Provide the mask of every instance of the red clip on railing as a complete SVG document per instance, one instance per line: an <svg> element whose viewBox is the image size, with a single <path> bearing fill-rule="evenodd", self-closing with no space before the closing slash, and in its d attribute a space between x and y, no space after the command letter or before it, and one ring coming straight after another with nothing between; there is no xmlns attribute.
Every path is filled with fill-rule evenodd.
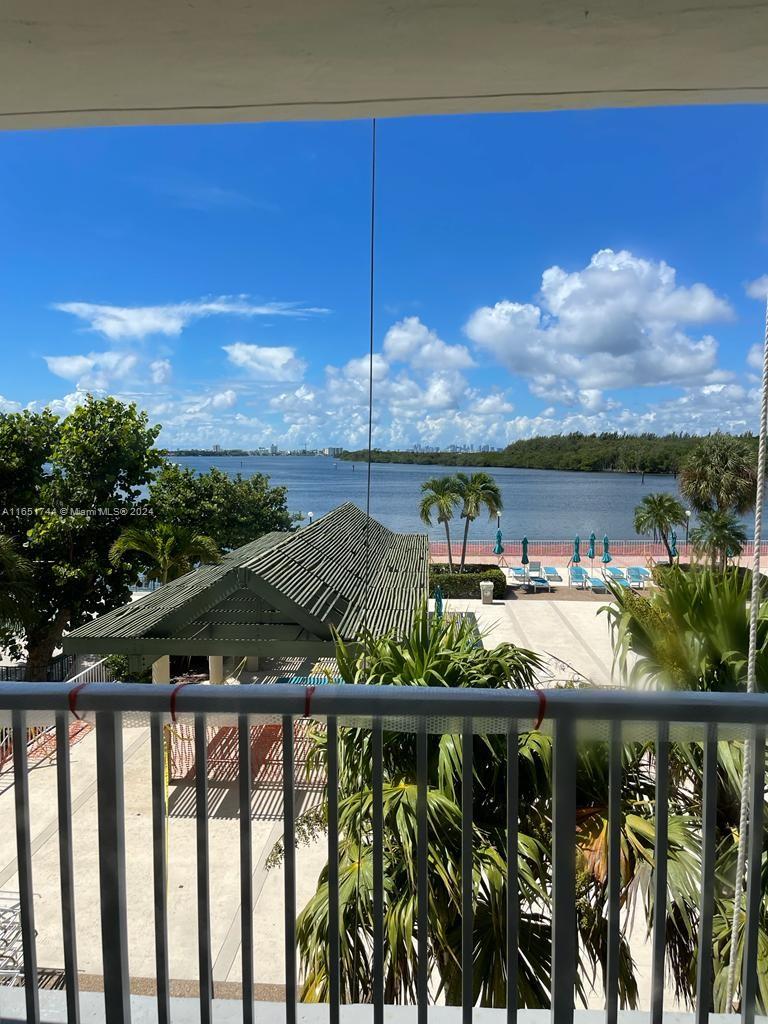
<svg viewBox="0 0 768 1024"><path fill-rule="evenodd" d="M90 684L86 681L81 683L74 687L69 691L68 698L69 709L72 715L78 720L82 720L82 716L76 711L78 693Z"/></svg>

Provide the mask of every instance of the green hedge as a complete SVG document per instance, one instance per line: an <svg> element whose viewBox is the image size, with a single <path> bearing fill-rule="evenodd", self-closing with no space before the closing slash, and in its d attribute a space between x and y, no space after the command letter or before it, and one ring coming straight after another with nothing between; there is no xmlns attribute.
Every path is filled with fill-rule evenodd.
<svg viewBox="0 0 768 1024"><path fill-rule="evenodd" d="M492 581L494 586L493 595L498 600L504 598L507 588L507 581L505 575L495 564L487 565L481 565L473 564L467 567L463 573L455 572L451 573L448 564L434 564L430 567L429 582L429 588L430 596L434 596L435 588L439 582L445 598L480 598L480 581Z"/></svg>

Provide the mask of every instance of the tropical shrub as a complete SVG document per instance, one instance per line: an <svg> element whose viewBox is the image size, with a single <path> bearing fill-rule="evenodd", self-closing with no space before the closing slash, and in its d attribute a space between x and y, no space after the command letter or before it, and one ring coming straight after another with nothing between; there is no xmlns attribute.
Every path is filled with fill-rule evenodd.
<svg viewBox="0 0 768 1024"><path fill-rule="evenodd" d="M503 572L495 565L486 566L473 564L470 569L466 569L462 572L452 572L450 566L438 563L430 566L429 583L430 594L434 594L435 587L439 584L445 598L479 598L480 592L479 585L481 581L490 580L494 586L494 598L503 600L507 589L507 581Z"/></svg>
<svg viewBox="0 0 768 1024"><path fill-rule="evenodd" d="M131 671L128 657L124 655L110 655L105 658L104 665L105 669L111 674L114 680L121 682L133 682L150 683L152 680L152 671L151 667L138 672Z"/></svg>
<svg viewBox="0 0 768 1024"><path fill-rule="evenodd" d="M605 609L612 622L617 660L634 684L692 690L738 692L746 691L751 575L731 570L723 573L706 570L686 572L676 568L667 571L664 588L640 604L634 595L616 592L616 603ZM728 967L731 956L731 928L734 906L734 883L739 835L743 749L740 743L720 742L718 748L717 822L713 937L714 1001L716 1012L725 1012ZM670 781L681 797L700 814L702 759L700 744L672 744L670 756ZM762 898L758 919L758 1003L763 1013L768 1006L768 891L765 872L768 862L764 851ZM763 601L758 612L756 679L758 691L768 691L768 602ZM740 968L744 938L745 916L737 913L737 946L733 955ZM696 963L695 930L690 933L690 965ZM763 851L768 849L768 815L763 814ZM682 916L679 924L686 930L692 926L695 918ZM743 892L738 893L739 904L744 898Z"/></svg>
<svg viewBox="0 0 768 1024"><path fill-rule="evenodd" d="M505 643L488 650L478 647L473 626L459 619L430 620L423 609L407 636L364 637L355 649L337 641L338 669L347 684L449 687L520 688L532 686L542 665L536 654ZM550 1003L552 858L551 839L552 740L540 731L519 734L519 845L518 866L519 944L518 1003L523 1007L546 1007ZM369 729L339 729L339 839L341 995L345 1003L372 999L372 905L373 859L372 737ZM474 996L479 1005L500 1007L506 1004L506 736L478 735L473 738L473 792ZM454 1006L461 998L461 782L463 753L460 735L435 735L428 738L428 941L432 995ZM384 965L385 1000L394 1003L414 1001L416 984L416 741L414 733L383 733L383 839L386 954ZM608 760L606 744L594 743L579 749L577 765L577 856L578 994L585 1003L592 985L604 976L606 961L607 812ZM691 1000L690 954L695 939L699 896L698 838L691 814L690 776L670 793L669 852L670 885L666 924L668 960L680 999ZM637 900L650 920L654 838L654 747L637 742L622 748L622 903L627 909ZM304 980L302 999L325 1002L329 996L328 867L297 922L297 938ZM638 1003L635 969L626 940L621 938L619 981L621 1004L632 1008ZM327 734L318 728L314 733L312 764L325 763ZM318 817L327 824L326 806Z"/></svg>

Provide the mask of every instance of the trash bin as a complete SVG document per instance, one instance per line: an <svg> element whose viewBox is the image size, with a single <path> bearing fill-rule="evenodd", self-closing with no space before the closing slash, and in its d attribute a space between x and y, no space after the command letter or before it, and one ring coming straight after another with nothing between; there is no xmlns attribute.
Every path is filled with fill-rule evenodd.
<svg viewBox="0 0 768 1024"><path fill-rule="evenodd" d="M494 585L492 581L481 581L479 585L480 586L481 598L482 604L493 604L493 589Z"/></svg>

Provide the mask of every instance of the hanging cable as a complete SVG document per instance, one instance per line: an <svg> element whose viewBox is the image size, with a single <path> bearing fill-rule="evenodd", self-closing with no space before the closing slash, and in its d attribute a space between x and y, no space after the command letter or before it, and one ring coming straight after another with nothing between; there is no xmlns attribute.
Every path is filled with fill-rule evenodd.
<svg viewBox="0 0 768 1024"><path fill-rule="evenodd" d="M370 561L370 527L372 460L373 394L373 370L375 318L375 252L376 200L376 118L371 120L370 230L369 265L369 368L368 391L368 424L366 496L364 588L363 629L365 636L363 647L363 671L367 674L367 637L369 621ZM363 789L359 791L359 819L357 851L355 916L354 944L353 961L358 963L360 920L359 922L363 818ZM355 971L353 985L353 1002L359 1002L359 976Z"/></svg>
<svg viewBox="0 0 768 1024"><path fill-rule="evenodd" d="M760 551L762 536L762 516L765 493L766 452L768 429L768 297L766 307L758 455L750 611L747 674L747 693L754 693L756 689L756 668L757 634L760 594ZM750 746L745 738L742 774L738 848L734 890L734 897L726 996L726 1013L732 1007L735 989L736 949L741 911L746 859L750 779L753 769Z"/></svg>
<svg viewBox="0 0 768 1024"><path fill-rule="evenodd" d="M366 483L365 559L364 604L363 627L367 634L368 627L370 573L370 526L371 504L373 407L375 308L375 239L376 217L376 118L371 120L371 167L370 190L370 235L369 258L369 369L368 392L368 421Z"/></svg>

